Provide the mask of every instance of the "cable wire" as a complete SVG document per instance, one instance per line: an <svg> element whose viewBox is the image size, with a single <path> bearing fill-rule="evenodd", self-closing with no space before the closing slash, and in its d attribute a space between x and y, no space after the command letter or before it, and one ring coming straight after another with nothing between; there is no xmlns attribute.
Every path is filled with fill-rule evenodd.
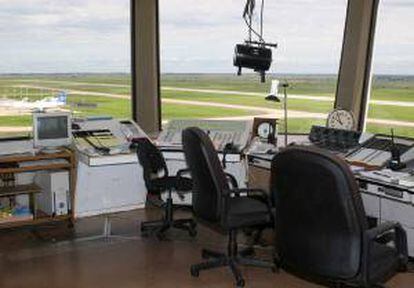
<svg viewBox="0 0 414 288"><path fill-rule="evenodd" d="M260 43L261 42L265 42L263 38L263 32L264 8L265 0L262 0L261 4L260 21L260 32L257 32L253 27L253 18L254 12L256 5L256 0L247 0L246 3L243 14L243 18L248 28L249 36L249 40L251 43L252 39L252 34L256 35L258 38Z"/></svg>

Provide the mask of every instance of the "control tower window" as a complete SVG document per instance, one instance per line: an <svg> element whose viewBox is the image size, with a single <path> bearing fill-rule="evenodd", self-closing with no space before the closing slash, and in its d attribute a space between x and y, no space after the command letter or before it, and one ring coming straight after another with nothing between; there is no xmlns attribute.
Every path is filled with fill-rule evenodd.
<svg viewBox="0 0 414 288"><path fill-rule="evenodd" d="M271 80L276 78L282 83L286 80L290 85L288 96L289 120L290 132L308 132L313 124L325 124L327 114L333 109L341 52L347 5L347 0L323 0L318 2L293 0L265 1L264 22L264 38L269 42L276 42L279 46L273 53L273 64L267 75L266 83L260 83L260 76L251 71L245 70L242 76L236 76L237 70L233 65L233 55L235 44L242 43L247 37L246 27L242 15L245 1L222 1L160 0L161 83L163 122L177 118L211 118L240 119L267 114L277 110L277 117L283 119L282 104L265 101L265 97L270 90Z"/></svg>
<svg viewBox="0 0 414 288"><path fill-rule="evenodd" d="M122 118L131 117L130 93L131 82L130 71L130 0L47 1L43 0L23 1L6 0L1 2L0 13L0 26L8 28L1 31L0 52L0 137L16 135L26 135L31 132L32 111L46 109L72 110L75 116L106 115Z"/></svg>
<svg viewBox="0 0 414 288"><path fill-rule="evenodd" d="M394 128L396 134L414 137L414 33L412 29L414 26L414 7L411 1L402 1L382 0L380 3L377 23L373 62L373 78L371 88L371 93L367 126L367 131L375 133L383 133L390 134L390 129Z"/></svg>

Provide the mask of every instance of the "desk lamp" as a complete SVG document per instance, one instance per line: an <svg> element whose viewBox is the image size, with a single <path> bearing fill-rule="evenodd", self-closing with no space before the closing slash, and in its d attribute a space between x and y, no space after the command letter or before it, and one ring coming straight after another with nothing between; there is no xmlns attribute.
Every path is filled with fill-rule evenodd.
<svg viewBox="0 0 414 288"><path fill-rule="evenodd" d="M287 101L287 89L290 85L286 82L282 84L282 85L284 92L284 102L283 100L284 106L284 131L285 133L284 142L286 148L288 144L288 122ZM277 102L275 103L281 102L281 100L278 96L278 91L279 81L277 80L272 80L272 82L271 91L269 95L265 97L265 100L268 101Z"/></svg>

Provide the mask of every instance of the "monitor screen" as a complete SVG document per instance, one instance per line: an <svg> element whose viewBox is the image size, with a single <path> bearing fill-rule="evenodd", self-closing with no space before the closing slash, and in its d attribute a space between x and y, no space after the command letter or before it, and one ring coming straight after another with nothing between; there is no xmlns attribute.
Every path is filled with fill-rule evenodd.
<svg viewBox="0 0 414 288"><path fill-rule="evenodd" d="M37 120L37 136L38 140L46 140L57 139L68 138L68 116L53 116L51 117L39 117Z"/></svg>

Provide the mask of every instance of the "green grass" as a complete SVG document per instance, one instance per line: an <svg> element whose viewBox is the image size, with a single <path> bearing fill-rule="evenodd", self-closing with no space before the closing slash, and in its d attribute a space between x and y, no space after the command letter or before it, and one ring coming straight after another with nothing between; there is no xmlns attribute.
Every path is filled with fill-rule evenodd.
<svg viewBox="0 0 414 288"><path fill-rule="evenodd" d="M176 118L177 119L205 118L231 117L236 116L243 116L252 115L252 113L246 111L223 108L213 107L215 108L209 107L194 106L186 105L182 105L166 103L167 104L163 104L162 114L163 120L168 120Z"/></svg>
<svg viewBox="0 0 414 288"><path fill-rule="evenodd" d="M97 104L97 108L79 108L75 107L73 108L77 115L82 116L91 116L106 115L111 116L115 118L130 118L131 112L131 104L130 100L124 99L109 98L105 97L97 96L88 96L78 95L69 95L68 100L68 104L75 103L90 103Z"/></svg>
<svg viewBox="0 0 414 288"><path fill-rule="evenodd" d="M367 131L374 134L380 133L382 134L386 134L390 135L391 133L390 129L394 127L394 132L396 135L414 138L414 128L406 127L405 127L386 126L382 125L369 123L367 125Z"/></svg>
<svg viewBox="0 0 414 288"><path fill-rule="evenodd" d="M374 100L380 100L397 101L401 101L414 102L414 88L409 89L407 88L392 89L384 88L377 88L372 90L372 94L371 99Z"/></svg>
<svg viewBox="0 0 414 288"><path fill-rule="evenodd" d="M238 77L234 75L228 74L164 74L161 78L161 82L162 86L168 86L190 88L212 89L221 90L240 91L251 92L266 93L270 90L271 82L271 78L269 75L267 83L261 83L258 76L254 74L247 74ZM317 77L309 77L286 75L287 76L278 77L282 82L285 78L290 84L289 93L296 94L307 94L323 96L333 96L336 88L336 77L331 76Z"/></svg>
<svg viewBox="0 0 414 288"><path fill-rule="evenodd" d="M368 116L369 118L394 120L405 121L414 122L414 107L407 107L385 106L377 106L373 105L369 107L369 111Z"/></svg>
<svg viewBox="0 0 414 288"><path fill-rule="evenodd" d="M75 74L71 75L42 75L0 76L0 99L4 94L9 98L20 99L26 96L26 90L20 90L12 87L16 85L28 85L43 86L53 88L130 95L130 76L126 74ZM269 90L271 82L260 83L258 75L252 74L246 74L240 77L229 74L163 74L161 81L162 86L253 92L266 94ZM283 105L268 102L259 96L233 95L162 90L162 98L169 99L191 100L267 108L281 109ZM371 99L403 101L414 101L414 76L380 76L373 79ZM334 97L336 88L336 77L331 75L316 75L312 76L300 75L276 75L279 80L287 79L291 86L288 93L295 94L326 96ZM68 103L79 102L98 104L96 109L75 108L79 116L108 115L118 118L129 118L131 114L131 105L129 100L94 96L87 96L70 94ZM240 116L258 114L258 111L248 111L237 109L195 106L164 103L162 109L163 119L184 118L206 118ZM414 122L414 107L405 107L371 105L369 109L369 118L397 120ZM293 110L318 113L327 113L333 108L333 102L290 99L288 103L289 110ZM313 123L324 124L323 120L314 120L306 119L290 119L289 124L292 132L307 132ZM1 116L0 121L0 126L30 126L31 116ZM41 90L29 88L27 92L31 101L40 100L42 96L33 94L45 93ZM367 130L375 132L385 132L389 130L388 125L375 125L369 124ZM414 128L397 127L401 134L414 136ZM126 85L126 87L115 87L95 86L87 83L100 83ZM62 83L44 82L51 81L62 81Z"/></svg>
<svg viewBox="0 0 414 288"><path fill-rule="evenodd" d="M22 127L31 126L32 124L32 117L29 115L25 115L23 116L0 116L0 128L1 126Z"/></svg>
<svg viewBox="0 0 414 288"><path fill-rule="evenodd" d="M235 95L225 94L221 95L217 94L194 92L170 91L162 91L162 98L169 99L192 100L206 102L213 102L218 103L240 105L256 107L281 109L284 104L271 102L264 100L264 97L253 96ZM303 100L291 99L288 103L288 109L293 110L321 113L327 113L333 108L333 102Z"/></svg>
<svg viewBox="0 0 414 288"><path fill-rule="evenodd" d="M15 76L17 75L4 76L0 76L0 80L4 81L11 80L28 80L32 81L43 80L64 81L71 82L99 83L118 84L131 84L131 78L129 74L106 73L100 74L80 73L78 74L63 74L27 75L23 75Z"/></svg>
<svg viewBox="0 0 414 288"><path fill-rule="evenodd" d="M324 126L326 122L325 120L321 119L300 118L294 118L288 120L288 132L291 133L309 133L310 129L312 125L320 125ZM284 122L282 119L279 124L279 133L284 133Z"/></svg>

